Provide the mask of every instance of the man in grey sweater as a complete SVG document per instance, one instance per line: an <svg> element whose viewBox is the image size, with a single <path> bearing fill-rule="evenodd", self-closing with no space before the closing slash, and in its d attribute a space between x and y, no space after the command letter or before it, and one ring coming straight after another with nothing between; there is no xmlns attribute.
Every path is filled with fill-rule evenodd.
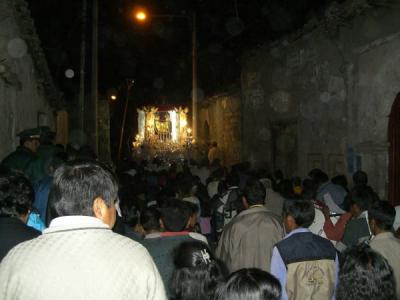
<svg viewBox="0 0 400 300"><path fill-rule="evenodd" d="M112 232L116 217L115 204L118 187L114 176L106 169L97 163L85 162L76 162L59 168L55 173L49 201L53 215L57 215L43 235L30 241L20 244L11 250L0 265L0 299L39 299L43 300L55 299L166 299L163 283L151 257L143 246L127 238Z"/></svg>

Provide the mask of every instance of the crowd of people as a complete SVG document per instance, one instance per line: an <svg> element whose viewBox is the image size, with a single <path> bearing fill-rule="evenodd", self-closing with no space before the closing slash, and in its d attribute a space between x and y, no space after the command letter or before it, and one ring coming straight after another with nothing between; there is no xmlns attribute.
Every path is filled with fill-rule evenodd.
<svg viewBox="0 0 400 300"><path fill-rule="evenodd" d="M383 300L400 299L400 211L379 197L368 183L368 175L361 170L353 174L351 184L343 174L330 178L320 169L312 169L306 178L295 177L285 178L281 171L269 171L246 162L225 168L219 163L217 145L213 144L208 156L199 161L126 160L116 167L99 162L89 149L67 149L51 144L52 134L48 128L26 130L20 134L21 146L13 153L4 159L0 167L0 299L233 299L374 299Z"/></svg>

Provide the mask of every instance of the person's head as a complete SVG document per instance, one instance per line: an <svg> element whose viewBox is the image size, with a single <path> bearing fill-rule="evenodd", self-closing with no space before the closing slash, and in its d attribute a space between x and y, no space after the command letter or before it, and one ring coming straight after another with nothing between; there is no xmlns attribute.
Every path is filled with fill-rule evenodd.
<svg viewBox="0 0 400 300"><path fill-rule="evenodd" d="M240 178L239 174L235 172L232 172L228 174L226 178L226 181L229 187L234 187L234 186L238 187L240 183Z"/></svg>
<svg viewBox="0 0 400 300"><path fill-rule="evenodd" d="M283 208L283 220L286 231L289 232L295 229L300 227L304 228L308 228L313 222L315 217L315 210L313 205L310 201L304 200L285 200Z"/></svg>
<svg viewBox="0 0 400 300"><path fill-rule="evenodd" d="M41 126L40 128L39 126L40 134L40 144L43 145L51 145L53 142L56 133L52 131L51 130L48 126Z"/></svg>
<svg viewBox="0 0 400 300"><path fill-rule="evenodd" d="M37 127L32 129L28 129L24 130L18 134L18 135L20 139L20 145L31 150L33 152L37 152L37 150L40 145L40 131Z"/></svg>
<svg viewBox="0 0 400 300"><path fill-rule="evenodd" d="M13 217L18 218L25 222L27 221L28 214L32 204L33 203L34 193L32 186L29 180L21 173L17 171L13 171L3 167L0 171L0 215L9 217Z"/></svg>
<svg viewBox="0 0 400 300"><path fill-rule="evenodd" d="M167 231L174 232L178 232L183 231L190 226L191 216L193 215L193 211L192 207L189 203L179 199L169 199L163 202L160 209L161 215L161 227Z"/></svg>
<svg viewBox="0 0 400 300"><path fill-rule="evenodd" d="M132 228L134 228L139 222L139 211L132 200L128 199L125 199L120 196L119 198L120 200L120 206L122 214L123 222L123 223Z"/></svg>
<svg viewBox="0 0 400 300"><path fill-rule="evenodd" d="M116 217L115 203L117 200L118 184L113 174L103 166L95 162L83 161L75 161L61 166L55 172L52 186L50 190L49 197L50 208L55 216L72 216L76 215L91 216L97 217L111 228L114 226Z"/></svg>
<svg viewBox="0 0 400 300"><path fill-rule="evenodd" d="M338 185L342 187L346 190L348 190L348 184L347 179L345 175L338 175L333 177L332 176L331 181L332 183Z"/></svg>
<svg viewBox="0 0 400 300"><path fill-rule="evenodd" d="M32 152L36 152L40 145L40 143L39 139L35 138L34 139L30 139L22 140L20 144L27 148L31 150Z"/></svg>
<svg viewBox="0 0 400 300"><path fill-rule="evenodd" d="M295 195L293 187L291 180L287 179L284 179L280 181L278 185L278 190L282 197L286 199L295 197Z"/></svg>
<svg viewBox="0 0 400 300"><path fill-rule="evenodd" d="M254 205L263 205L265 202L266 191L264 185L259 181L254 178L248 180L244 189L243 194L243 203L246 208L248 208Z"/></svg>
<svg viewBox="0 0 400 300"><path fill-rule="evenodd" d="M386 201L376 201L371 207L368 211L369 224L371 230L374 235L387 231L392 231L396 215L396 211L394 207L390 203Z"/></svg>
<svg viewBox="0 0 400 300"><path fill-rule="evenodd" d="M364 186L368 184L368 176L366 172L359 170L354 173L352 177L354 185L357 186Z"/></svg>
<svg viewBox="0 0 400 300"><path fill-rule="evenodd" d="M319 169L314 169L310 171L308 175L314 181L317 186L319 186L324 183L328 182L329 178L327 174L321 170Z"/></svg>
<svg viewBox="0 0 400 300"><path fill-rule="evenodd" d="M370 190L369 189L362 186L358 186L360 187L356 187L349 193L348 198L350 205L350 211L354 217L358 217L363 211L367 211L370 207L374 201L374 196Z"/></svg>
<svg viewBox="0 0 400 300"><path fill-rule="evenodd" d="M193 187L193 182L191 177L185 177L181 179L179 183L179 188L180 196L183 197L187 197L192 195Z"/></svg>
<svg viewBox="0 0 400 300"><path fill-rule="evenodd" d="M308 178L307 178L303 180L302 185L303 189L302 191L302 195L301 195L304 200L313 200L316 198L316 194L317 190L316 189L316 185L312 179Z"/></svg>
<svg viewBox="0 0 400 300"><path fill-rule="evenodd" d="M140 218L140 223L144 230L146 234L148 234L152 232L158 232L161 230L160 225L161 214L156 206L152 206L147 208L141 213Z"/></svg>
<svg viewBox="0 0 400 300"><path fill-rule="evenodd" d="M213 147L217 147L218 146L217 142L213 142L212 145Z"/></svg>
<svg viewBox="0 0 400 300"><path fill-rule="evenodd" d="M281 287L279 281L269 273L259 269L251 268L249 269L242 269L230 275L226 282L218 287L213 300L278 300L281 296Z"/></svg>
<svg viewBox="0 0 400 300"><path fill-rule="evenodd" d="M393 272L390 266L383 256L374 251L370 248L363 245L349 249L344 255L344 261L339 274L339 281L336 298L339 300L353 300L364 299L385 300L396 299L395 292L396 291Z"/></svg>
<svg viewBox="0 0 400 300"><path fill-rule="evenodd" d="M208 247L205 243L198 241L192 242L185 242L179 245L175 250L174 264L176 268L172 277L171 284L172 299L188 300L195 299L205 300L211 298L218 284L223 281L223 276L219 265Z"/></svg>

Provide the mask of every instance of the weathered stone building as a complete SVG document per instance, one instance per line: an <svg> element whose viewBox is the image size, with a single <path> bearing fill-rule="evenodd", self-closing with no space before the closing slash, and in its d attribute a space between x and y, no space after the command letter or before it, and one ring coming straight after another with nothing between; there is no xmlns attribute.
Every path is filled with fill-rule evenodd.
<svg viewBox="0 0 400 300"><path fill-rule="evenodd" d="M287 176L296 175L305 176L311 168L318 167L324 169L331 175L342 173L350 176L357 168L369 172L371 185L376 189L382 197L386 197L388 188L388 165L396 163L391 159L390 163L388 157L390 142L388 135L389 117L396 96L400 91L400 6L397 1L367 1L360 0L334 4L326 12L326 17L321 21L312 20L300 30L280 40L249 52L243 60L242 76L241 119L241 158L257 164L265 163L269 168L282 169ZM219 135L220 130L210 126L210 136ZM392 114L392 118L400 120L400 116ZM214 106L222 106L216 100ZM390 122L395 125L399 122Z"/></svg>
<svg viewBox="0 0 400 300"><path fill-rule="evenodd" d="M224 155L222 159L225 164L229 165L237 163L241 161L241 124L241 106L242 104L240 91L233 91L226 93L213 96L203 101L199 107L199 121L198 132L199 136L203 142L208 143L217 142Z"/></svg>
<svg viewBox="0 0 400 300"><path fill-rule="evenodd" d="M1 0L0 5L0 118L1 122L0 131L0 160L15 148L18 142L16 135L21 130L42 125L47 125L55 129L56 109L60 107L60 96L53 84L47 65L45 57L40 45L26 2L22 0ZM64 119L59 117L58 123L62 125ZM66 130L59 130L61 134Z"/></svg>

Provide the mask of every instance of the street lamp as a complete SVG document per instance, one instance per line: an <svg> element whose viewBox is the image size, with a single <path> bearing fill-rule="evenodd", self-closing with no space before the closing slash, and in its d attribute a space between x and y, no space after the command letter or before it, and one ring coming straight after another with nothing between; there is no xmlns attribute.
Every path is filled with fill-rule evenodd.
<svg viewBox="0 0 400 300"><path fill-rule="evenodd" d="M135 18L140 21L142 22L146 20L147 18L147 14L143 11L139 11L135 14Z"/></svg>
<svg viewBox="0 0 400 300"><path fill-rule="evenodd" d="M197 92L198 88L197 81L197 48L196 25L196 15L197 14L193 13L192 17L185 15L156 14L149 15L153 18L184 18L190 20L192 24L192 123L193 137L197 139ZM147 19L148 15L144 10L141 9L134 12L134 16L138 21L143 22Z"/></svg>

